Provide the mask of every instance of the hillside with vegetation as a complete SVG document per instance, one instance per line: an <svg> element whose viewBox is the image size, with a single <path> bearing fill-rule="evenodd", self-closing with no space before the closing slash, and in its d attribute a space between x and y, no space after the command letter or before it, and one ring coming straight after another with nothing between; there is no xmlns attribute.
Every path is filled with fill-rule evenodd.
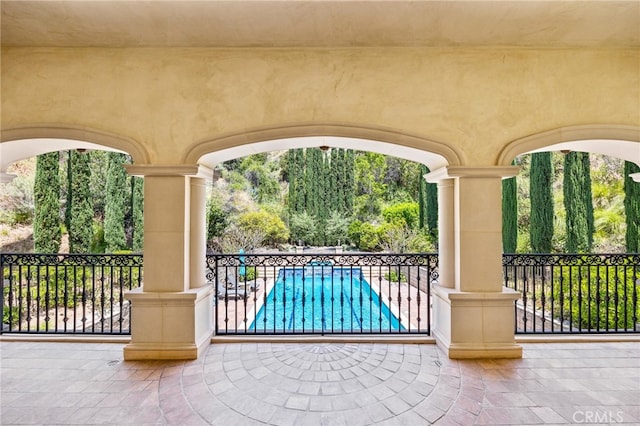
<svg viewBox="0 0 640 426"><path fill-rule="evenodd" d="M209 250L231 252L269 247L288 251L294 246L342 246L347 249L370 251L437 251L437 188L421 179L428 169L416 163L380 154L341 149L309 148L258 154L218 164L207 205L207 237ZM0 240L2 251L77 252L138 252L142 246L142 179L127 176L122 166L129 161L127 156L118 153L65 151L41 156L14 164L10 172L18 175L14 182L0 186ZM638 235L637 216L639 211L637 188L626 176L637 169L635 165L602 155L564 155L560 153L522 155L514 161L522 169L517 178L503 180L503 213L505 252L626 252L630 241L632 251L637 251ZM569 200L580 201L575 207Z"/></svg>

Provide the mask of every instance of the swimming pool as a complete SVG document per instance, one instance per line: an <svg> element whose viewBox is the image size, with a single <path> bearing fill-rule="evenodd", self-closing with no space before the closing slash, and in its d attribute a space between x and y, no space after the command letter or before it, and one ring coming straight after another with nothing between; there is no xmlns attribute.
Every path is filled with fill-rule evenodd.
<svg viewBox="0 0 640 426"><path fill-rule="evenodd" d="M317 265L312 267L283 268L279 271L276 281L263 302L249 330L256 332L281 333L348 332L383 332L401 331L406 329L371 287L364 277L360 268L343 268Z"/></svg>

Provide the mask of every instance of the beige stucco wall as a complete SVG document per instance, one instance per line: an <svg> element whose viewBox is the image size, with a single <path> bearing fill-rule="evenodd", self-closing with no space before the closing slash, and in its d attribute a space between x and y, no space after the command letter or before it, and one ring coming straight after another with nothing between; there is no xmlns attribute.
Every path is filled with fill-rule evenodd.
<svg viewBox="0 0 640 426"><path fill-rule="evenodd" d="M252 130L302 123L342 123L362 128L373 127L436 141L456 148L463 165L495 165L500 152L509 142L560 127L593 124L625 125L640 128L640 51L636 49L619 50L395 48L333 49L186 49L134 48L118 49L91 48L2 48L2 130L45 123L92 129L120 135L145 145L151 163L181 163L189 151L203 141Z"/></svg>

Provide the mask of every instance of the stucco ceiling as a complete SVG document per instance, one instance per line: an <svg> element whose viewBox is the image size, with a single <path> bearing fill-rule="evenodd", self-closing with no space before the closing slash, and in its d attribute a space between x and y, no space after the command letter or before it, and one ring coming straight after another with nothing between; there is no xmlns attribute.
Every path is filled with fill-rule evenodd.
<svg viewBox="0 0 640 426"><path fill-rule="evenodd" d="M140 1L61 0L57 1L1 0L2 45L9 46L203 46L228 47L253 46L276 47L319 46L497 46L582 47L640 46L640 1L575 1L571 0L465 1L329 1L325 0L247 1L240 0L224 1L168 1L162 0Z"/></svg>

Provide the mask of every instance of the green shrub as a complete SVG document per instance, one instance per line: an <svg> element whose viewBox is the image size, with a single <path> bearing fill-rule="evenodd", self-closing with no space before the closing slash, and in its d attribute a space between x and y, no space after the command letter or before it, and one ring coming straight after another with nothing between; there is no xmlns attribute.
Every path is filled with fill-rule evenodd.
<svg viewBox="0 0 640 426"><path fill-rule="evenodd" d="M278 216L263 210L256 212L250 212L240 215L238 219L238 228L242 231L246 231L250 232L255 231L260 231L264 233L265 237L265 242L269 245L275 245L287 241L289 237L289 231L283 221Z"/></svg>
<svg viewBox="0 0 640 426"><path fill-rule="evenodd" d="M378 229L373 225L369 223L363 223L360 227L360 238L358 247L362 250L367 251L376 251L380 249L380 239Z"/></svg>
<svg viewBox="0 0 640 426"><path fill-rule="evenodd" d="M34 215L32 209L24 208L19 208L13 211L13 224L20 225L27 225L32 223Z"/></svg>
<svg viewBox="0 0 640 426"><path fill-rule="evenodd" d="M362 222L356 219L352 221L349 225L347 233L349 241L355 246L359 248L360 242Z"/></svg>
<svg viewBox="0 0 640 426"><path fill-rule="evenodd" d="M256 268L257 267L252 266L250 267L245 267L244 272L245 270L245 274L239 274L239 277L241 281L250 281L255 280L258 276L258 272Z"/></svg>
<svg viewBox="0 0 640 426"><path fill-rule="evenodd" d="M411 229L416 227L418 225L419 215L419 205L415 202L404 202L392 205L384 209L382 213L385 221L389 223L401 226L406 226Z"/></svg>
<svg viewBox="0 0 640 426"><path fill-rule="evenodd" d="M19 306L12 306L10 309L8 306L4 306L3 311L2 324L8 324L15 325L20 318L25 316L25 312L22 312L22 316L20 313L20 309Z"/></svg>
<svg viewBox="0 0 640 426"><path fill-rule="evenodd" d="M552 293L552 300L546 301L548 307L553 302L554 319L570 320L573 326L591 330L614 329L633 329L637 318L640 317L640 305L636 306L636 312L634 312L634 299L636 294L635 281L640 278L640 273L634 274L634 266L566 266L557 271L554 277L554 285Z"/></svg>
<svg viewBox="0 0 640 426"><path fill-rule="evenodd" d="M91 253L105 253L106 248L106 244L104 236L104 228L102 224L98 221L94 221L93 226L93 236L91 246Z"/></svg>
<svg viewBox="0 0 640 426"><path fill-rule="evenodd" d="M406 282L407 280L406 276L402 273L398 273L398 271L394 270L390 271L384 275L384 277L387 281L394 282Z"/></svg>
<svg viewBox="0 0 640 426"><path fill-rule="evenodd" d="M317 226L316 220L306 212L300 213L292 214L290 221L291 238L294 244L305 243L310 243L314 240Z"/></svg>

